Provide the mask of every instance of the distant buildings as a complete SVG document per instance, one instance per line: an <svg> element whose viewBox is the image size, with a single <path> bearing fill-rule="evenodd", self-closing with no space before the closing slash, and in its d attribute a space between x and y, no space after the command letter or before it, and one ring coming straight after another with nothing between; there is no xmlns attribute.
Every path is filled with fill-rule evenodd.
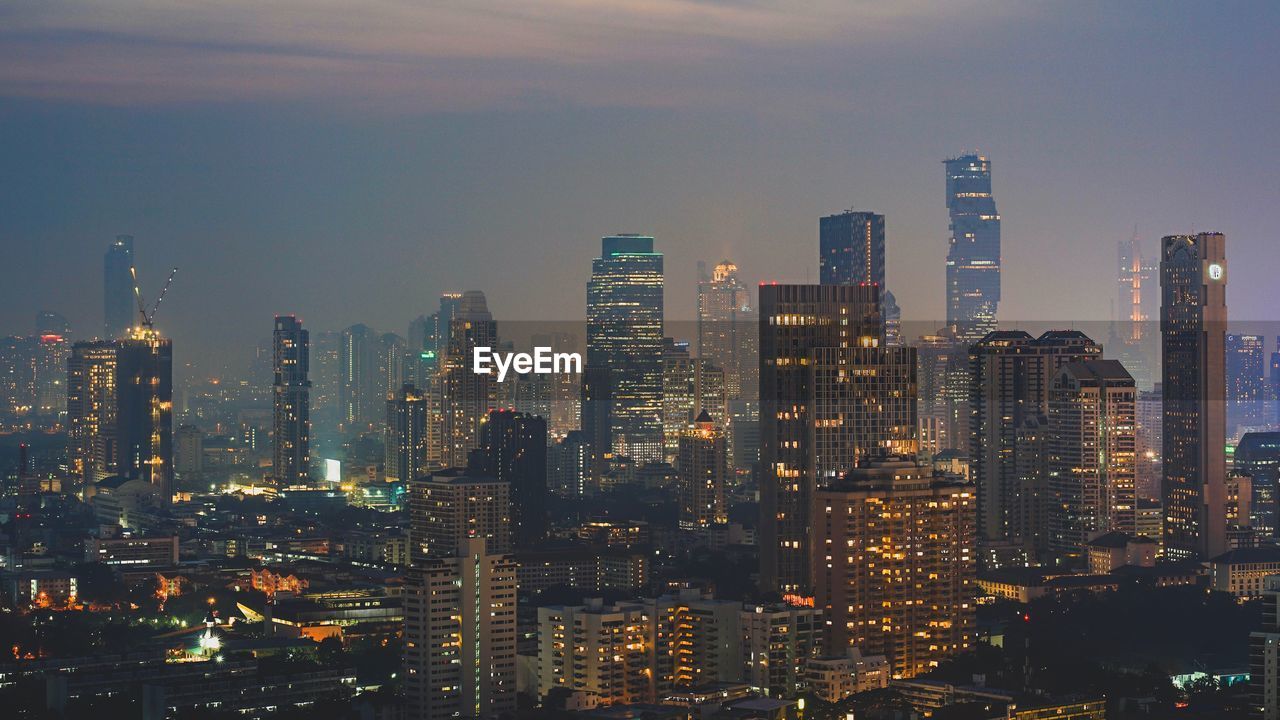
<svg viewBox="0 0 1280 720"><path fill-rule="evenodd" d="M1267 380L1264 371L1265 365L1265 339L1262 335L1227 334L1225 338L1225 365L1226 381L1227 421L1230 437L1235 438L1244 430L1262 428L1266 423Z"/></svg>
<svg viewBox="0 0 1280 720"><path fill-rule="evenodd" d="M1180 559L1216 557L1227 549L1224 476L1226 469L1224 450L1226 440L1224 343L1227 318L1225 237L1218 233L1163 237L1160 268L1162 295L1161 314L1162 355L1164 504L1166 517L1164 547L1166 558Z"/></svg>
<svg viewBox="0 0 1280 720"><path fill-rule="evenodd" d="M593 464L609 453L629 457L638 462L654 462L663 460L662 416L663 254L654 251L654 238L640 235L620 235L602 238L601 256L593 261L591 278L587 287L587 351L583 383L583 428L593 452Z"/></svg>
<svg viewBox="0 0 1280 720"><path fill-rule="evenodd" d="M428 472L427 450L428 402L422 393L411 384L406 384L385 401L387 417L384 432L384 475L387 482L409 482Z"/></svg>
<svg viewBox="0 0 1280 720"><path fill-rule="evenodd" d="M893 678L908 678L929 671L944 659L968 650L974 643L976 564L974 542L974 491L970 484L934 478L930 469L906 458L869 462L817 491L815 506L821 514L815 521L816 606L823 614L825 651L837 655L850 648L887 657Z"/></svg>
<svg viewBox="0 0 1280 720"><path fill-rule="evenodd" d="M471 451L479 447L481 442L481 426L487 414L497 406L497 384L494 375L473 372L473 350L478 347L494 347L498 344L497 325L488 309L486 298L482 292L473 290L463 293L449 326L449 334L440 377L440 442L441 446L440 461L443 467L463 467L467 465Z"/></svg>
<svg viewBox="0 0 1280 720"><path fill-rule="evenodd" d="M497 480L509 485L511 505L511 527L515 548L534 548L546 539L548 530L547 424L544 418L507 410L495 410L490 412L481 427L479 452L483 454L485 471Z"/></svg>
<svg viewBox="0 0 1280 720"><path fill-rule="evenodd" d="M132 271L134 265L133 246L134 237L130 235L118 235L108 247L104 257L104 315L103 338L109 340L125 338L137 320L137 306L135 298Z"/></svg>
<svg viewBox="0 0 1280 720"><path fill-rule="evenodd" d="M99 481L116 474L118 466L117 449L117 345L109 341L93 341L75 343L68 364L68 421L69 443L68 454L70 474L79 488L90 488Z"/></svg>
<svg viewBox="0 0 1280 720"><path fill-rule="evenodd" d="M709 276L704 273L699 279L698 292L697 357L724 371L727 397L732 400L758 398L758 314L754 308L750 289L737 277L738 267L729 260L724 260L715 265Z"/></svg>
<svg viewBox="0 0 1280 720"><path fill-rule="evenodd" d="M310 476L310 420L309 335L295 316L276 316L273 337L273 477L277 484L284 486L305 483Z"/></svg>
<svg viewBox="0 0 1280 720"><path fill-rule="evenodd" d="M950 218L950 235L946 269L947 295L947 325L956 329L959 338L969 342L977 341L996 329L998 303L1001 297L1000 282L1001 254L1000 217L996 210L992 193L991 164L987 158L971 154L944 161L946 176L946 203Z"/></svg>
<svg viewBox="0 0 1280 720"><path fill-rule="evenodd" d="M884 293L885 286L885 216L877 213L849 210L842 213L820 218L820 245L819 265L821 285L838 285L877 284Z"/></svg>

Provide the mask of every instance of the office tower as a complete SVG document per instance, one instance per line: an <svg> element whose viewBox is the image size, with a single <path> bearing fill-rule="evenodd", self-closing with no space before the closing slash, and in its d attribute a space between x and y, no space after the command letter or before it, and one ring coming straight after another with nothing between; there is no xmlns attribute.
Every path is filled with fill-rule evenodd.
<svg viewBox="0 0 1280 720"><path fill-rule="evenodd" d="M1163 451L1163 401L1161 384L1157 382L1152 390L1139 390L1136 402L1136 445L1135 449L1137 457L1136 478L1136 493L1139 498L1155 500L1162 497L1161 491L1163 476L1161 455Z"/></svg>
<svg viewBox="0 0 1280 720"><path fill-rule="evenodd" d="M272 349L273 383L273 477L278 486L305 484L310 477L310 422L309 335L298 318L290 316L275 316Z"/></svg>
<svg viewBox="0 0 1280 720"><path fill-rule="evenodd" d="M674 462L678 449L679 437L696 417L705 411L715 417L726 418L728 410L726 375L722 369L701 358L692 357L689 352L688 343L675 341L671 338L664 338L663 369L663 394L662 399L663 417L664 455L667 462Z"/></svg>
<svg viewBox="0 0 1280 720"><path fill-rule="evenodd" d="M1108 345L1134 377L1136 386L1140 389L1150 388L1153 382L1151 360L1148 356L1145 341L1149 334L1148 330L1151 320L1151 308L1156 297L1154 280L1156 267L1144 258L1136 232L1129 240L1121 241L1118 245L1118 263L1117 282L1118 290L1116 320Z"/></svg>
<svg viewBox="0 0 1280 720"><path fill-rule="evenodd" d="M1280 528L1280 508L1277 504L1280 500L1280 432L1249 432L1244 435L1236 446L1233 460L1235 471L1251 476L1252 490L1252 525L1261 539L1275 538Z"/></svg>
<svg viewBox="0 0 1280 720"><path fill-rule="evenodd" d="M998 304L1000 299L1000 274L1001 252L1000 217L997 213L992 193L991 163L984 157L973 154L945 160L947 206L950 218L950 235L946 271L947 293L947 326L956 328L957 335L962 341L975 342L996 329Z"/></svg>
<svg viewBox="0 0 1280 720"><path fill-rule="evenodd" d="M498 346L497 325L490 314L484 292L472 290L464 292L448 328L448 339L441 374L441 463L446 467L461 467L467 464L470 452L479 447L481 422L497 404L496 375L475 373L472 366L474 351L477 347L494 347Z"/></svg>
<svg viewBox="0 0 1280 720"><path fill-rule="evenodd" d="M885 286L885 216L871 212L851 211L820 218L820 282L824 285L852 285L870 283L878 285L883 293Z"/></svg>
<svg viewBox="0 0 1280 720"><path fill-rule="evenodd" d="M106 340L74 343L68 363L67 387L68 391L67 410L69 472L79 487L91 495L94 484L117 473L116 382L117 346Z"/></svg>
<svg viewBox="0 0 1280 720"><path fill-rule="evenodd" d="M427 442L426 433L428 402L424 395L412 385L406 383L386 401L387 418L384 433L384 476L387 482L408 481L418 478L427 472Z"/></svg>
<svg viewBox="0 0 1280 720"><path fill-rule="evenodd" d="M1049 391L1048 416L1048 485L1050 504L1047 518L1049 550L1063 555L1083 556L1087 541L1108 532L1116 531L1136 535L1135 457L1136 433L1136 393L1134 379L1117 360L1095 360L1064 365L1054 378Z"/></svg>
<svg viewBox="0 0 1280 720"><path fill-rule="evenodd" d="M889 454L913 457L918 453L917 384L916 349L909 347L880 347L869 343L863 346L839 348L814 348L809 357L811 397L813 471L819 483L841 476L870 456Z"/></svg>
<svg viewBox="0 0 1280 720"><path fill-rule="evenodd" d="M972 485L933 477L932 471L910 459L886 459L869 462L817 492L816 555L817 607L826 619L824 644L827 654L839 654L854 646L867 654L887 656L894 678L909 678L931 670L944 659L967 651L974 644L976 568L973 542L975 503Z"/></svg>
<svg viewBox="0 0 1280 720"><path fill-rule="evenodd" d="M728 260L723 260L714 267L710 275L700 275L698 290L698 330L697 357L724 370L726 390L729 399L756 399L758 392L758 317L753 307L750 289L737 277L738 267Z"/></svg>
<svg viewBox="0 0 1280 720"><path fill-rule="evenodd" d="M761 469L760 534L761 588L804 596L810 593L809 515L816 479L812 441L814 418L810 404L813 397L811 362L815 350L822 348L843 348L878 344L883 337L878 304L878 287L869 285L761 285L759 289L760 309L760 451Z"/></svg>
<svg viewBox="0 0 1280 720"><path fill-rule="evenodd" d="M480 446L485 460L485 470L490 475L509 486L511 505L510 519L514 544L521 548L535 546L546 539L548 518L547 435L547 423L543 418L509 410L494 410L488 414L481 428Z"/></svg>
<svg viewBox="0 0 1280 720"><path fill-rule="evenodd" d="M968 453L968 407L969 373L968 345L958 341L950 329L944 328L935 333L921 336L916 343L918 370L918 416L921 427L920 440L922 449L931 455L945 450L957 450Z"/></svg>
<svg viewBox="0 0 1280 720"><path fill-rule="evenodd" d="M722 428L717 426L705 410L679 435L677 466L679 481L679 524L681 528L693 530L728 521L725 493L728 474L728 462L726 436Z"/></svg>
<svg viewBox="0 0 1280 720"><path fill-rule="evenodd" d="M409 480L409 499L410 523L414 529L409 558L417 563L430 556L450 556L460 552L468 538L483 538L491 555L511 552L511 505L509 485L490 476L454 467Z"/></svg>
<svg viewBox="0 0 1280 720"><path fill-rule="evenodd" d="M104 339L110 340L124 338L136 323L137 312L132 271L134 265L133 248L133 237L129 235L117 235L114 241L109 245L104 257Z"/></svg>
<svg viewBox="0 0 1280 720"><path fill-rule="evenodd" d="M1022 331L994 331L970 348L970 411L969 454L972 475L977 487L978 511L977 530L984 563L1021 564L1027 560L1042 529L1024 526L1027 519L1043 516L1032 506L1039 500L1032 494L1025 491L1017 476L1016 438L1025 418L1034 414L1047 414L1050 384L1057 371L1067 363L1100 359L1101 347L1079 331L1049 331L1036 338Z"/></svg>
<svg viewBox="0 0 1280 720"><path fill-rule="evenodd" d="M340 338L338 395L339 421L343 429L350 431L366 431L378 420L374 413L381 414L385 398L379 390L378 353L379 338L371 328L362 324L355 324L343 330Z"/></svg>
<svg viewBox="0 0 1280 720"><path fill-rule="evenodd" d="M171 501L173 489L172 422L172 343L148 326L134 329L130 337L116 342L116 425L117 474L130 479L141 479L150 484L163 505Z"/></svg>
<svg viewBox="0 0 1280 720"><path fill-rule="evenodd" d="M420 720L451 717L492 718L513 716L516 710L517 564L512 556L489 551L481 538L467 538L452 556L427 558L412 562L406 576L405 602L404 665L405 718Z"/></svg>
<svg viewBox="0 0 1280 720"><path fill-rule="evenodd" d="M1163 238L1160 270L1162 295L1161 314L1163 418L1163 451L1165 526L1165 555L1172 559L1211 558L1227 551L1224 499L1226 421L1225 414L1225 331L1227 322L1225 236L1219 233L1204 233L1194 236L1170 236Z"/></svg>
<svg viewBox="0 0 1280 720"><path fill-rule="evenodd" d="M610 452L644 463L663 460L662 414L663 256L655 251L652 236L622 235L603 238L601 256L593 261L591 278L587 287L587 351L584 384L592 383L590 400L584 388L584 427L596 458ZM608 426L603 428L597 418L601 410L607 411ZM603 408L587 405L594 402L607 403Z"/></svg>
<svg viewBox="0 0 1280 720"><path fill-rule="evenodd" d="M548 448L548 484L550 491L560 497L579 498L584 496L594 489L589 486L590 474L590 465L589 452L583 431L575 430L566 434L564 438Z"/></svg>
<svg viewBox="0 0 1280 720"><path fill-rule="evenodd" d="M743 681L753 689L772 697L793 697L803 689L808 661L825 655L822 640L823 612L813 607L778 604L774 605L759 605L743 609L739 617L742 639Z"/></svg>
<svg viewBox="0 0 1280 720"><path fill-rule="evenodd" d="M657 694L657 617L651 604L640 602L606 605L596 597L579 606L547 606L538 608L538 695L544 699L555 689L589 692L602 705L655 702Z"/></svg>
<svg viewBox="0 0 1280 720"><path fill-rule="evenodd" d="M1264 374L1265 360L1265 340L1262 335L1227 334L1225 338L1225 355L1227 418L1228 428L1233 438L1246 429L1256 429L1266 425L1265 404L1267 393L1266 379Z"/></svg>

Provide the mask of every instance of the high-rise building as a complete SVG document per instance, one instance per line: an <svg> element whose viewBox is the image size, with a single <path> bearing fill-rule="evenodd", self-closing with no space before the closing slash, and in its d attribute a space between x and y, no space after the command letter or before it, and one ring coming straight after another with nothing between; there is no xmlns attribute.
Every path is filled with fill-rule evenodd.
<svg viewBox="0 0 1280 720"><path fill-rule="evenodd" d="M1272 397L1275 401L1275 405L1273 409L1273 417L1276 423L1280 425L1280 337L1277 337L1276 351L1271 353L1269 374Z"/></svg>
<svg viewBox="0 0 1280 720"><path fill-rule="evenodd" d="M885 287L885 216L871 212L855 211L851 209L839 214L822 217L820 221L820 283L826 285L852 285L868 283L879 285L883 294Z"/></svg>
<svg viewBox="0 0 1280 720"><path fill-rule="evenodd" d="M887 656L894 678L910 678L935 668L942 660L967 651L974 643L976 572L974 541L975 494L971 484L933 477L931 470L910 459L881 459L852 470L844 478L818 490L815 506L820 514L815 529L816 552L814 558L818 607L825 620L825 653L838 654L855 647L866 653Z"/></svg>
<svg viewBox="0 0 1280 720"><path fill-rule="evenodd" d="M141 479L150 484L163 504L171 502L173 488L172 407L172 343L150 327L135 328L128 339L116 341L116 426L117 474L130 479Z"/></svg>
<svg viewBox="0 0 1280 720"><path fill-rule="evenodd" d="M174 433L174 457L175 479L184 482L192 483L200 480L203 471L204 463L203 433L197 426L189 424L179 424Z"/></svg>
<svg viewBox="0 0 1280 720"><path fill-rule="evenodd" d="M1065 364L1054 377L1049 390L1047 443L1049 507L1047 518L1049 551L1083 558L1087 542L1100 535L1113 531L1136 535L1136 498L1135 494L1136 452L1135 383L1123 365L1115 360L1095 360Z"/></svg>
<svg viewBox="0 0 1280 720"><path fill-rule="evenodd" d="M1049 331L1036 338L1023 331L993 331L970 348L970 410L969 453L971 472L977 487L978 538L984 564L1019 564L1035 551L1036 538L1042 535L1042 529L1026 526L1027 520L1042 516L1033 505L1040 499L1026 490L1017 473L1016 443L1018 431L1028 416L1047 414L1050 384L1057 371L1067 363L1100 359L1101 348L1080 331Z"/></svg>
<svg viewBox="0 0 1280 720"><path fill-rule="evenodd" d="M950 235L946 271L947 293L947 326L955 328L959 338L968 342L977 341L996 329L998 304L1000 299L1001 236L1000 223L992 192L991 163L987 158L971 154L944 161L946 173L946 202L950 218Z"/></svg>
<svg viewBox="0 0 1280 720"><path fill-rule="evenodd" d="M11 336L0 340L0 409L5 415L15 418L27 416L34 411L37 394L37 359L39 352L38 339L24 336Z"/></svg>
<svg viewBox="0 0 1280 720"><path fill-rule="evenodd" d="M692 357L688 349L688 344L665 337L663 359L663 427L665 459L669 462L675 461L680 436L695 418L704 411L715 417L725 418L728 412L726 373L719 367L701 358Z"/></svg>
<svg viewBox="0 0 1280 720"><path fill-rule="evenodd" d="M1227 420L1230 436L1234 438L1246 429L1258 429L1266 424L1266 404L1267 392L1265 350L1265 338L1260 335L1238 334L1227 334L1225 340L1225 354Z"/></svg>
<svg viewBox="0 0 1280 720"><path fill-rule="evenodd" d="M117 412L116 383L117 345L109 341L83 341L74 344L68 363L67 399L69 446L69 470L78 488L91 494L94 484L117 473Z"/></svg>
<svg viewBox="0 0 1280 720"><path fill-rule="evenodd" d="M516 546L522 548L535 546L546 539L548 518L547 423L543 418L508 410L494 410L488 414L481 427L480 448L485 461L485 471L499 481L509 484L511 507L510 515L513 539Z"/></svg>
<svg viewBox="0 0 1280 720"><path fill-rule="evenodd" d="M1143 255L1137 233L1129 239L1118 243L1117 301L1116 328L1108 344L1132 375L1139 390L1150 388L1155 380L1152 376L1152 362L1148 357L1146 340L1151 322L1152 310L1157 293L1154 281L1156 269Z"/></svg>
<svg viewBox="0 0 1280 720"><path fill-rule="evenodd" d="M497 406L497 384L495 375L477 373L472 369L474 350L478 347L494 347L498 344L497 325L487 307L484 292L472 290L462 294L449 326L447 345L442 365L440 405L441 411L441 463L446 467L462 467L468 463L470 452L480 446L481 425L487 414Z"/></svg>
<svg viewBox="0 0 1280 720"><path fill-rule="evenodd" d="M481 719L514 716L516 709L517 566L513 556L491 552L481 538L467 538L451 556L415 559L411 562L405 582L404 682L405 718L415 720L458 717Z"/></svg>
<svg viewBox="0 0 1280 720"><path fill-rule="evenodd" d="M917 361L915 348L866 345L854 347L813 349L809 358L811 396L813 469L819 482L840 477L870 456L888 454L914 457L919 450L917 408Z"/></svg>
<svg viewBox="0 0 1280 720"><path fill-rule="evenodd" d="M663 288L663 255L654 251L654 238L640 235L619 235L603 238L601 256L594 260L587 288L587 353L584 379L583 424L595 459L609 453L630 457L637 462L655 462L663 460L662 407ZM607 415L607 426L598 416Z"/></svg>
<svg viewBox="0 0 1280 720"><path fill-rule="evenodd" d="M310 474L310 422L309 335L298 318L290 315L275 317L273 336L273 475L276 484L285 486L308 482Z"/></svg>
<svg viewBox="0 0 1280 720"><path fill-rule="evenodd" d="M595 489L589 485L590 477L589 451L583 431L575 430L566 434L564 438L548 448L548 486L550 491L559 497L580 498Z"/></svg>
<svg viewBox="0 0 1280 720"><path fill-rule="evenodd" d="M758 318L753 306L750 290L739 278L737 266L727 259L714 266L710 275L701 274L698 287L698 333L697 352L698 358L724 370L726 391L729 399L756 399L758 392Z"/></svg>
<svg viewBox="0 0 1280 720"><path fill-rule="evenodd" d="M760 585L767 590L806 595L810 592L810 510L817 478L812 444L813 416L813 375L810 364L817 349L879 346L884 329L879 314L879 288L872 285L766 285L760 285L760 430L761 464Z"/></svg>
<svg viewBox="0 0 1280 720"><path fill-rule="evenodd" d="M1263 578L1261 620L1260 627L1250 634L1249 644L1250 648L1249 703L1253 712L1252 717L1262 720L1280 720L1280 576L1273 575Z"/></svg>
<svg viewBox="0 0 1280 720"><path fill-rule="evenodd" d="M742 609L739 619L742 639L743 681L752 688L771 697L793 697L803 689L809 660L825 656L823 641L823 615L821 610L813 607L784 604L760 605Z"/></svg>
<svg viewBox="0 0 1280 720"><path fill-rule="evenodd" d="M372 424L377 422L384 407L385 398L380 389L377 348L379 344L378 336L369 326L357 324L342 330L339 351L339 373L338 390L339 420L343 428L349 430L367 430Z"/></svg>
<svg viewBox="0 0 1280 720"><path fill-rule="evenodd" d="M1204 233L1194 236L1170 236L1163 238L1160 268L1162 296L1161 313L1162 354L1164 507L1166 512L1164 554L1171 559L1212 558L1227 550L1225 507L1225 332L1227 322L1225 236L1219 233Z"/></svg>
<svg viewBox="0 0 1280 720"><path fill-rule="evenodd" d="M1249 432L1244 435L1236 446L1233 460L1235 471L1248 475L1251 479L1252 493L1252 526L1260 538L1269 539L1280 534L1280 449L1280 432Z"/></svg>
<svg viewBox="0 0 1280 720"><path fill-rule="evenodd" d="M947 449L968 452L968 407L969 373L968 345L957 340L950 329L944 328L932 334L921 336L916 343L918 370L918 418L921 426L920 441L922 449L932 455Z"/></svg>
<svg viewBox="0 0 1280 720"><path fill-rule="evenodd" d="M413 384L404 385L386 401L387 418L384 433L384 476L387 482L409 482L427 473L427 441L426 434L428 403L424 395Z"/></svg>
<svg viewBox="0 0 1280 720"><path fill-rule="evenodd" d="M447 557L459 553L469 538L481 538L486 541L489 554L511 553L511 505L509 485L490 476L462 469L445 469L409 481L409 519L412 527L411 560L416 562L431 556Z"/></svg>
<svg viewBox="0 0 1280 720"><path fill-rule="evenodd" d="M1163 471L1161 457L1163 450L1163 401L1161 385L1157 382L1152 390L1139 390L1136 401L1136 452L1137 456L1136 479L1136 491L1138 498L1156 500L1162 497Z"/></svg>
<svg viewBox="0 0 1280 720"><path fill-rule="evenodd" d="M579 606L547 606L538 608L538 695L544 699L557 688L591 693L600 705L655 702L659 683L656 648L658 619L654 607L644 601L606 605L596 597Z"/></svg>
<svg viewBox="0 0 1280 720"><path fill-rule="evenodd" d="M104 339L110 340L124 338L136 323L137 313L132 270L134 265L133 246L133 235L117 235L114 241L109 245L104 257Z"/></svg>
<svg viewBox="0 0 1280 720"><path fill-rule="evenodd" d="M728 475L728 461L726 437L723 429L716 425L709 413L704 410L679 436L677 463L679 482L679 524L681 528L693 530L728 522L725 493Z"/></svg>

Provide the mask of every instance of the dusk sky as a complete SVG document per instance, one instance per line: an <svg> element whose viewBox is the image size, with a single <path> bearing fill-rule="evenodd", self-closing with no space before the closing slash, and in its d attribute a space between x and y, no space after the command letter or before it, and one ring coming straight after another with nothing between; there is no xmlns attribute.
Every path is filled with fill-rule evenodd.
<svg viewBox="0 0 1280 720"><path fill-rule="evenodd" d="M360 322L403 334L412 317L432 311L442 290L483 289L498 319L578 319L601 234L650 233L665 256L667 317L692 317L697 260L734 259L748 280L817 281L818 217L851 207L887 214L888 282L909 320L942 317L947 227L942 159L975 149L992 158L996 201L1003 220L1003 319L1104 320L1111 316L1117 243L1137 229L1149 255L1164 234L1217 230L1227 234L1232 318L1275 318L1280 224L1280 4L1268 2L818 2L814 3L542 0L527 3L300 0L218 2L41 0L0 4L0 239L6 259L0 290L0 334L28 334L39 309L62 312L81 339L102 331L102 254L114 234L133 234L144 291L154 295L172 265L182 268L156 324L174 339L179 362L202 356L238 362L270 334L272 313L297 312L314 332Z"/></svg>

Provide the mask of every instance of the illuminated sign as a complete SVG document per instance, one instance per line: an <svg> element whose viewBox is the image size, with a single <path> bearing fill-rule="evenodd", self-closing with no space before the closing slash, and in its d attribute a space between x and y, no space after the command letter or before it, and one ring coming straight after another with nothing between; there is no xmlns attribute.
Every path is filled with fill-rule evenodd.
<svg viewBox="0 0 1280 720"><path fill-rule="evenodd" d="M1209 277L1213 280L1221 280L1224 274L1224 269L1222 265L1218 263L1213 263L1209 265L1208 270Z"/></svg>

